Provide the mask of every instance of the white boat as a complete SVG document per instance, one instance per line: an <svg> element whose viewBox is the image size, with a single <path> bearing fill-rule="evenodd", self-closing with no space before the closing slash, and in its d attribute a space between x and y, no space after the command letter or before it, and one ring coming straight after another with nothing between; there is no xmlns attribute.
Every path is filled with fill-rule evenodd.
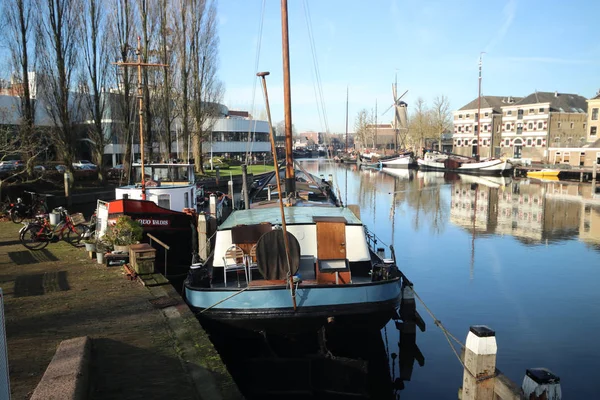
<svg viewBox="0 0 600 400"><path fill-rule="evenodd" d="M405 169L417 167L417 163L412 152L406 153L393 158L382 160L380 161L383 168L403 168Z"/></svg>
<svg viewBox="0 0 600 400"><path fill-rule="evenodd" d="M419 168L423 170L442 171L447 171L472 174L493 175L506 175L510 173L514 167L509 161L504 159L490 158L477 161L472 158L453 154L441 153L436 151L426 152L423 158L417 160Z"/></svg>

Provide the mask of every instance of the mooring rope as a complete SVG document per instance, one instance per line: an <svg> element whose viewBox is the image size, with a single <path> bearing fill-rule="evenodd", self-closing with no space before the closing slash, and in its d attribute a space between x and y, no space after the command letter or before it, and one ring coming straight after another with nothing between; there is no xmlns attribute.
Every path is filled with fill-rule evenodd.
<svg viewBox="0 0 600 400"><path fill-rule="evenodd" d="M461 342L444 327L442 323L433 313L427 306L425 303L412 287L410 288L417 299L418 299L433 320L435 325L438 326L444 335L456 357L462 366L466 369L464 363L450 339L453 339L462 349L466 346Z"/></svg>
<svg viewBox="0 0 600 400"><path fill-rule="evenodd" d="M251 288L249 287L251 286L246 286L248 287L244 288L225 298L197 313L195 314L201 314L224 302L229 299L238 295Z"/></svg>

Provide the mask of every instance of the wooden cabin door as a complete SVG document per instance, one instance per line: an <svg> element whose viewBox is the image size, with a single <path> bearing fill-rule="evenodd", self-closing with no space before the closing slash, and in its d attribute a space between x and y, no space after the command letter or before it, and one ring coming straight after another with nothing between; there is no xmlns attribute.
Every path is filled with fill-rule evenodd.
<svg viewBox="0 0 600 400"><path fill-rule="evenodd" d="M326 271L321 268L320 261L331 260L340 260L339 265L346 265L346 239L345 230L346 222L345 218L335 217L331 217L327 218L323 217L315 217L317 237L317 269L316 274L318 283L336 283L341 284L346 283L350 283L350 272L345 269L339 271L331 270Z"/></svg>

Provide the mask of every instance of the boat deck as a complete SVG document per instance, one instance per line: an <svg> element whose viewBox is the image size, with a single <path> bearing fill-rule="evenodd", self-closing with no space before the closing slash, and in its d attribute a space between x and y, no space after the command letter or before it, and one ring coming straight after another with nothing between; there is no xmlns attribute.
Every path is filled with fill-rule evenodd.
<svg viewBox="0 0 600 400"><path fill-rule="evenodd" d="M233 290L246 288L247 286L243 275L240 276L239 287L237 279L233 275L228 273L227 287L223 282L213 282L211 288L214 289L231 289ZM278 286L285 287L287 282L280 280L273 280L255 279L250 282L250 288L268 287L272 288ZM352 284L365 284L371 282L371 277L356 276L352 278ZM299 283L299 287L313 286L318 285L317 280L303 280Z"/></svg>

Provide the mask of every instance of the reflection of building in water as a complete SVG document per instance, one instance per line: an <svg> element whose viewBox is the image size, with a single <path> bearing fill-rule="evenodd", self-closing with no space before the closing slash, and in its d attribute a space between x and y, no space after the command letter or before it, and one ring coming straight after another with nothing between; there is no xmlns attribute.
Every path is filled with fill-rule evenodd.
<svg viewBox="0 0 600 400"><path fill-rule="evenodd" d="M580 234L581 239L600 244L600 221L596 222L600 208L600 201L592 199L590 186L559 183L531 184L526 180L513 183L507 186L486 186L482 184L464 183L463 179L453 185L451 204L451 222L472 231L511 235L525 242L536 243L544 240L565 239ZM590 203L594 201L598 203L596 211ZM582 202L590 207L581 206Z"/></svg>
<svg viewBox="0 0 600 400"><path fill-rule="evenodd" d="M583 204L581 223L579 229L579 236L580 240L593 245L600 246L600 206L593 206L589 204Z"/></svg>
<svg viewBox="0 0 600 400"><path fill-rule="evenodd" d="M600 245L600 199L594 198L594 194L592 191L592 186L588 184L584 185L570 184L562 182L555 182L547 184L547 198L558 203L568 204L570 208L577 211L576 228L578 231L580 240L595 245ZM574 210L570 213L574 215Z"/></svg>
<svg viewBox="0 0 600 400"><path fill-rule="evenodd" d="M455 182L452 188L452 194L450 216L450 221L456 225L463 227L469 230L475 229L476 232L484 232L493 233L496 222L496 213L490 213L490 209L495 211L497 202L497 190L483 185Z"/></svg>
<svg viewBox="0 0 600 400"><path fill-rule="evenodd" d="M543 231L544 207L543 188L539 185L520 184L522 182L517 182L506 187L504 191L499 194L498 203L498 224L496 233L501 234L507 234L530 241L541 241L544 237Z"/></svg>

